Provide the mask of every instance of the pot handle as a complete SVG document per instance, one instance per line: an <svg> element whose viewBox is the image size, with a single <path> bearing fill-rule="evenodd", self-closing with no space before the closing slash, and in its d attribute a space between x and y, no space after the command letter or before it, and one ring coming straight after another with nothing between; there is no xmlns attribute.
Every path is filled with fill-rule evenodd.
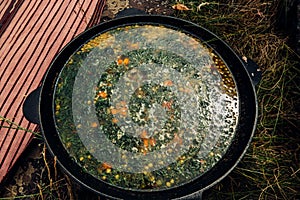
<svg viewBox="0 0 300 200"><path fill-rule="evenodd" d="M241 57L242 60L245 66L247 71L251 78L253 85L255 86L261 81L262 77L262 72L259 67L254 61L250 59L245 57Z"/></svg>
<svg viewBox="0 0 300 200"><path fill-rule="evenodd" d="M123 10L118 12L115 18L119 18L129 16L143 15L148 14L144 11L136 8L127 8Z"/></svg>
<svg viewBox="0 0 300 200"><path fill-rule="evenodd" d="M41 87L38 87L29 94L26 98L23 104L23 113L26 119L31 122L36 124L40 124L39 113L39 98L41 90Z"/></svg>

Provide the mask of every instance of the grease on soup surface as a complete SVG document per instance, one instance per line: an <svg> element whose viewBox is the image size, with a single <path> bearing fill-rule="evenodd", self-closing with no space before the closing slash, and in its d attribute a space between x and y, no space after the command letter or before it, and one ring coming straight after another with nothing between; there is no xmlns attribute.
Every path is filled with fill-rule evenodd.
<svg viewBox="0 0 300 200"><path fill-rule="evenodd" d="M107 183L118 187L141 190L157 190L179 186L199 177L214 166L226 152L233 139L238 118L238 96L233 78L227 66L219 56L199 40L183 32L166 27L151 25L136 25L122 27L102 33L83 44L69 59L59 76L55 90L55 96L53 108L55 115L57 128L62 142L72 158L88 173Z"/></svg>

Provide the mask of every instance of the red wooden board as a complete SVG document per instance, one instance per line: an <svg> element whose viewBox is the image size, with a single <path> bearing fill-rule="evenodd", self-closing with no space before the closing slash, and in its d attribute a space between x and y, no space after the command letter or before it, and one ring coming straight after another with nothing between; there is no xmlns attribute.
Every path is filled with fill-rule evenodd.
<svg viewBox="0 0 300 200"><path fill-rule="evenodd" d="M5 0L0 2L0 21L1 25L0 32L0 183L29 143L33 137L32 133L15 128L16 126L6 120L8 120L26 129L35 130L37 126L27 121L22 112L22 105L26 96L33 90L38 87L46 70L54 57L70 40L90 26L99 23L105 0L91 1L78 0L76 1L59 1L53 0L49 1L37 0Z"/></svg>

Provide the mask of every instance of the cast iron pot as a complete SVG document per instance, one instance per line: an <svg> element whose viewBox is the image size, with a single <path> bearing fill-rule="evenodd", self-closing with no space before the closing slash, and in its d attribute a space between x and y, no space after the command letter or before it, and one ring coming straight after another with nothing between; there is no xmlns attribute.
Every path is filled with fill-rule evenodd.
<svg viewBox="0 0 300 200"><path fill-rule="evenodd" d="M184 20L166 16L157 16L139 15L119 18L96 26L84 32L68 44L57 56L52 63L44 77L42 85L28 96L24 104L23 109L25 117L30 121L40 125L43 136L50 152L56 157L59 164L67 174L82 185L100 195L114 199L200 199L203 191L209 188L221 180L233 170L247 150L255 129L257 117L257 103L254 85L259 81L261 75L256 65L249 59L247 63L237 55L228 45L215 35L209 31L193 23ZM62 78L62 72L70 61L69 59L77 52L89 41L96 36L109 31L117 30L127 27L135 27L136 25L141 26L145 26L163 27L183 33L198 40L203 44L222 60L234 80L237 100L238 115L234 133L224 152L221 157L202 174L180 184L169 187L165 187L157 189L141 189L131 188L113 185L90 173L80 163L80 158L74 159L62 141L58 127L56 114L57 110L55 102L55 93ZM217 66L211 66L211 72L218 71ZM126 62L123 56L122 62Z"/></svg>

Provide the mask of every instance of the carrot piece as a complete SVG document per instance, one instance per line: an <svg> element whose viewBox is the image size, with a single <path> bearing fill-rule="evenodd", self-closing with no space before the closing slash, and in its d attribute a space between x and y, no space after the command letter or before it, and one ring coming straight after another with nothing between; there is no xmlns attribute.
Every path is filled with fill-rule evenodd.
<svg viewBox="0 0 300 200"><path fill-rule="evenodd" d="M129 58L125 58L123 61L123 63L124 65L128 65L129 63Z"/></svg>
<svg viewBox="0 0 300 200"><path fill-rule="evenodd" d="M95 128L99 125L95 122L93 122L91 125L92 128Z"/></svg>
<svg viewBox="0 0 300 200"><path fill-rule="evenodd" d="M109 163L105 162L103 163L102 164L102 169L111 169L112 167Z"/></svg>
<svg viewBox="0 0 300 200"><path fill-rule="evenodd" d="M165 81L164 81L163 85L166 86L172 86L173 84L172 80L167 80Z"/></svg>
<svg viewBox="0 0 300 200"><path fill-rule="evenodd" d="M123 107L125 107L127 103L125 102L127 101L120 101L120 105Z"/></svg>
<svg viewBox="0 0 300 200"><path fill-rule="evenodd" d="M149 142L151 146L155 146L156 142L157 141L153 138L151 138L150 137Z"/></svg>
<svg viewBox="0 0 300 200"><path fill-rule="evenodd" d="M118 121L118 119L117 118L113 118L112 121L115 125Z"/></svg>
<svg viewBox="0 0 300 200"><path fill-rule="evenodd" d="M111 110L111 114L115 115L116 114L119 112L117 109L113 108L111 108L110 112Z"/></svg>
<svg viewBox="0 0 300 200"><path fill-rule="evenodd" d="M169 109L171 109L172 103L172 101L165 101L162 103L162 107Z"/></svg>
<svg viewBox="0 0 300 200"><path fill-rule="evenodd" d="M107 98L108 95L107 94L105 91L101 91L98 93L98 97L99 96L102 98Z"/></svg>
<svg viewBox="0 0 300 200"><path fill-rule="evenodd" d="M123 62L124 61L120 58L118 58L117 61L117 65L121 65Z"/></svg>
<svg viewBox="0 0 300 200"><path fill-rule="evenodd" d="M178 144L181 145L182 145L183 141L181 137L178 136L178 134L175 134L173 141Z"/></svg>
<svg viewBox="0 0 300 200"><path fill-rule="evenodd" d="M143 143L145 148L148 148L149 144L149 139L143 138Z"/></svg>
<svg viewBox="0 0 300 200"><path fill-rule="evenodd" d="M127 116L127 113L126 109L122 109L120 112L121 115L123 116Z"/></svg>

